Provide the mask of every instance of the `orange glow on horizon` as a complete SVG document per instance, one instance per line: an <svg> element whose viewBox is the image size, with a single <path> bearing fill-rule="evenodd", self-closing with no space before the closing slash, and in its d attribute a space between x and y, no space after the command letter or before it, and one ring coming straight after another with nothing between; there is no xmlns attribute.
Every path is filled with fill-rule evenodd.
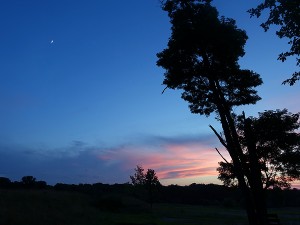
<svg viewBox="0 0 300 225"><path fill-rule="evenodd" d="M108 163L119 162L124 169L129 170L133 169L137 165L141 165L145 169L151 168L155 170L159 179L161 180L172 179L195 178L200 177L213 176L217 179L217 173L216 169L218 166L218 162L222 160L213 147L197 143L183 144L168 144L160 147L160 149L121 148L116 151L107 152L104 154L98 156L98 158ZM226 153L223 156L228 157Z"/></svg>
<svg viewBox="0 0 300 225"><path fill-rule="evenodd" d="M188 185L192 183L209 183L222 184L220 180L217 179L218 173L216 170L219 165L217 163L223 160L213 148L213 147L205 145L192 143L194 144L187 144L183 145L177 144L170 144L160 147L160 149L130 148L122 148L112 151L108 151L98 156L98 158L109 164L120 163L122 168L125 170L133 170L136 165L141 165L145 170L149 168L154 169L161 183L167 185L171 184ZM300 181L296 182L293 182L292 187L300 189ZM224 157L230 160L228 153L223 150L222 153Z"/></svg>

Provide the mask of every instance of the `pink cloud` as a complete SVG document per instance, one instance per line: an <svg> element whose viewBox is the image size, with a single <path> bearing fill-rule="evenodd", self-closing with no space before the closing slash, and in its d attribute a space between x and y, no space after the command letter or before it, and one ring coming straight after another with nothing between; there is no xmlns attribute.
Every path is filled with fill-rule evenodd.
<svg viewBox="0 0 300 225"><path fill-rule="evenodd" d="M161 179L186 178L192 177L209 176L213 175L217 176L216 168L218 167L218 162L222 160L212 146L199 143L192 142L190 143L179 143L174 144L170 143L156 147L151 146L135 147L124 147L105 152L98 156L98 158L108 164L117 163L125 170L133 170L136 165L141 165L146 169L150 168L155 170L160 180Z"/></svg>
<svg viewBox="0 0 300 225"><path fill-rule="evenodd" d="M213 179L213 183L221 183L217 178L218 174L216 170L219 165L218 164L222 159L215 150L213 145L198 142L190 142L176 143L167 142L169 143L152 146L123 146L119 148L106 151L98 156L98 158L108 164L118 164L121 170L133 173L133 169L138 165L142 165L144 169L150 168L155 170L160 180L164 183L174 182L172 181L180 182L180 180L187 180L191 182L193 178L198 180L200 178L210 177L210 183ZM300 182L294 182L291 187L300 189ZM224 150L221 152L226 159L230 160L228 153Z"/></svg>
<svg viewBox="0 0 300 225"><path fill-rule="evenodd" d="M292 183L292 188L296 188L300 190L300 181L296 181Z"/></svg>
<svg viewBox="0 0 300 225"><path fill-rule="evenodd" d="M163 165L170 165L164 168L161 166L158 172L162 179L177 178L195 177L202 176L217 175L216 169L220 160L220 158L216 152L212 147L204 145L198 144L191 144L187 145L170 145L166 146L166 152L165 154L169 156L163 163Z"/></svg>

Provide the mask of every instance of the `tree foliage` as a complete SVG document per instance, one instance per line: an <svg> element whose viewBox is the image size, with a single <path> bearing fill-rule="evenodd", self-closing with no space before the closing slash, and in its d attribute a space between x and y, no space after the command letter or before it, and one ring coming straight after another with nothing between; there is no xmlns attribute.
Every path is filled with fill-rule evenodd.
<svg viewBox="0 0 300 225"><path fill-rule="evenodd" d="M157 188L161 186L161 185L157 176L154 170L152 169L148 169L146 173L143 172L144 170L142 166L138 165L137 166L135 169L135 174L132 176L130 176L132 183L134 186L147 189L148 193L148 196L151 207L152 209L153 199L153 193Z"/></svg>
<svg viewBox="0 0 300 225"><path fill-rule="evenodd" d="M244 55L244 48L247 38L245 31L237 28L234 20L223 17L219 18L217 10L209 4L210 1L191 1L166 1L164 5L164 10L168 11L169 16L172 24L172 34L168 44L168 48L157 54L158 58L157 65L166 69L165 76L163 84L172 89L183 89L182 98L190 103L189 105L192 113L197 113L209 115L213 112L218 112L222 100L227 108L247 104L252 104L260 99L253 88L263 83L259 75L249 70L241 69L238 64L238 58Z"/></svg>
<svg viewBox="0 0 300 225"><path fill-rule="evenodd" d="M145 175L145 185L148 187L153 187L160 186L160 183L157 176L155 171L152 169L148 169L146 174Z"/></svg>
<svg viewBox="0 0 300 225"><path fill-rule="evenodd" d="M300 51L300 0L265 0L255 8L249 10L250 15L253 16L260 17L262 12L267 9L269 11L269 15L266 21L261 24L261 25L266 32L269 29L271 25L276 25L280 27L276 33L279 38L288 38L289 40L290 50L279 54L278 59L283 62L290 56L296 56L297 66L300 66L300 57L299 59ZM284 84L287 83L291 85L295 84L296 81L300 79L300 71L293 73L291 77L283 82Z"/></svg>
<svg viewBox="0 0 300 225"><path fill-rule="evenodd" d="M260 113L258 118L251 117L250 119L252 123L252 130L254 134L254 139L256 148L256 152L259 160L259 165L262 175L262 179L265 189L272 187L290 187L290 183L295 180L300 179L300 135L297 131L300 126L299 119L299 113L293 114L284 109L285 110L275 110L277 111L270 110ZM219 172L219 179L223 181L226 186L233 186L237 185L237 182L232 163L224 162L219 162L220 167L217 169ZM247 159L246 163L249 164L249 150L247 147L244 129L245 120L244 116L240 116L237 120L237 126L239 130L239 137L243 146L243 150Z"/></svg>
<svg viewBox="0 0 300 225"><path fill-rule="evenodd" d="M21 181L24 186L30 188L34 187L34 186L36 183L36 178L32 176L26 176L22 177Z"/></svg>
<svg viewBox="0 0 300 225"><path fill-rule="evenodd" d="M132 176L130 176L131 181L134 186L143 185L145 184L145 175L143 171L144 171L143 167L139 165L137 165L137 167L135 169L135 174Z"/></svg>
<svg viewBox="0 0 300 225"><path fill-rule="evenodd" d="M262 84L262 80L258 74L248 69L241 69L238 63L239 58L245 54L244 48L247 38L246 32L238 28L234 20L229 18L220 17L215 7L212 7L209 0L167 0L162 2L162 8L167 11L170 18L172 32L166 49L157 54L158 58L157 65L165 69L163 84L168 88L182 90L182 98L189 102L189 106L192 113L196 113L208 116L212 113L216 113L221 123L224 133L224 138L212 127L212 129L229 153L233 161L233 166L238 178L239 185L245 196L247 203L247 211L250 224L258 224L258 219L256 215L258 210L261 210L261 217L263 218L265 214L264 209L259 209L260 205L264 206L263 199L260 194L260 178L259 171L254 171L251 175L253 178L252 187L247 186L246 179L247 175L247 168L245 168L245 156L239 140L232 110L233 107L249 104L255 104L260 98L254 88Z"/></svg>
<svg viewBox="0 0 300 225"><path fill-rule="evenodd" d="M0 188L8 188L11 184L11 182L9 178L4 177L0 177Z"/></svg>
<svg viewBox="0 0 300 225"><path fill-rule="evenodd" d="M144 173L144 170L142 166L138 165L137 166L135 169L135 174L132 176L130 176L131 181L134 186L144 186L148 188L149 188L161 185L160 184L160 183L157 176L155 171L152 169L148 169L146 173Z"/></svg>

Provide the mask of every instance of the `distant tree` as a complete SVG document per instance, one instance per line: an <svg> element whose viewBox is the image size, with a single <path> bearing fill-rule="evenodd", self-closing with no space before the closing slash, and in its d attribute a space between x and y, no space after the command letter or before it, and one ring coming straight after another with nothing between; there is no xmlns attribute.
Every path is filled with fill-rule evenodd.
<svg viewBox="0 0 300 225"><path fill-rule="evenodd" d="M148 169L146 174L145 175L145 184L147 191L148 189L150 204L152 209L153 201L153 192L161 185L155 172L153 169Z"/></svg>
<svg viewBox="0 0 300 225"><path fill-rule="evenodd" d="M44 181L37 181L35 185L38 189L43 189L47 188L47 183Z"/></svg>
<svg viewBox="0 0 300 225"><path fill-rule="evenodd" d="M248 218L250 225L263 224L267 224L266 217L267 211L264 197L263 196L260 171L254 170L249 172L249 166L246 162L246 157L242 148L234 119L233 107L249 104L255 104L260 98L254 88L262 84L262 80L258 74L250 70L240 68L238 61L244 54L244 48L247 38L245 31L238 29L234 20L229 18L219 17L217 9L210 4L211 0L166 0L161 1L163 10L167 11L172 25L171 30L172 32L166 49L157 54L158 58L157 65L162 67L166 70L164 74L165 78L163 82L166 88L183 90L182 98L189 102L189 106L192 113L197 113L208 116L215 113L222 126L224 136L221 136L211 125L210 127L228 151L233 163L234 170L236 174L240 188L245 196L247 209ZM249 177L253 177L251 186L246 185ZM250 161L254 166L258 162Z"/></svg>
<svg viewBox="0 0 300 225"><path fill-rule="evenodd" d="M137 165L137 167L135 169L135 174L132 176L130 176L131 181L134 186L140 185L144 185L145 183L145 175L143 171L144 171L143 167L139 165Z"/></svg>
<svg viewBox="0 0 300 225"><path fill-rule="evenodd" d="M152 187L159 186L160 184L160 183L157 176L155 171L152 169L148 169L146 174L145 175L145 185L149 187L149 190L151 186Z"/></svg>
<svg viewBox="0 0 300 225"><path fill-rule="evenodd" d="M55 191L56 190L63 191L73 191L70 184L58 183L57 182L54 186Z"/></svg>
<svg viewBox="0 0 300 225"><path fill-rule="evenodd" d="M130 176L132 183L134 186L138 186L147 189L148 193L148 195L151 207L152 209L153 201L153 192L161 185L155 172L153 169L148 169L146 173L142 172L144 171L143 167L138 165L135 169L135 174L132 176Z"/></svg>
<svg viewBox="0 0 300 225"><path fill-rule="evenodd" d="M251 124L251 128L254 135L253 139L257 156L259 160L258 166L261 172L264 189L281 187L289 188L292 181L299 180L300 178L300 134L297 132L300 126L299 117L299 113L293 114L284 109L285 110L270 110L260 113L258 118L252 117L248 119ZM217 169L219 172L219 178L227 186L236 186L237 182L232 162L219 162L220 167ZM247 137L245 131L245 117L239 117L237 122L239 130L239 137L242 143L244 143L243 150L247 158L247 164L250 165L250 155L249 150L247 147Z"/></svg>
<svg viewBox="0 0 300 225"><path fill-rule="evenodd" d="M35 178L32 176L25 176L23 177L22 177L21 181L24 187L29 188L31 188L35 186L36 182L36 178Z"/></svg>
<svg viewBox="0 0 300 225"><path fill-rule="evenodd" d="M289 40L288 44L291 46L289 51L281 53L278 58L280 60L283 62L290 56L296 56L297 66L300 66L300 12L300 0L265 0L255 8L249 10L250 15L253 16L260 17L262 12L267 9L269 14L267 20L261 24L261 25L266 32L269 29L271 25L276 25L280 27L280 28L276 33L279 38L288 38ZM300 71L293 73L291 77L283 82L285 84L287 83L291 85L294 85L296 81L300 79Z"/></svg>
<svg viewBox="0 0 300 225"><path fill-rule="evenodd" d="M0 177L0 188L9 188L11 186L11 182L9 178L4 177Z"/></svg>

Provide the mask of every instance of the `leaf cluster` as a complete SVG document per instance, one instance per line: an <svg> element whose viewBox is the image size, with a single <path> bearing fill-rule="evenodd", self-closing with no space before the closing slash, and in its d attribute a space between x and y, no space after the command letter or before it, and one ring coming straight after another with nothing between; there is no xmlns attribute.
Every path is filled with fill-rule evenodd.
<svg viewBox="0 0 300 225"><path fill-rule="evenodd" d="M300 57L299 59L300 51L300 0L266 0L255 8L253 8L248 11L252 17L253 16L260 17L262 12L266 9L270 10L269 11L269 16L266 21L261 24L261 25L266 32L269 29L271 25L276 25L280 27L276 33L279 38L288 38L289 40L290 50L279 54L278 59L283 62L290 56L297 56L296 61L297 66L300 66ZM295 84L296 81L300 79L300 72L294 72L291 78L284 81L283 83L285 84L287 83L291 85Z"/></svg>
<svg viewBox="0 0 300 225"><path fill-rule="evenodd" d="M153 186L160 186L160 183L156 174L154 170L152 169L148 169L146 173L144 173L144 170L142 166L138 165L137 166L135 169L135 174L132 176L130 176L131 181L134 186L145 186L149 188L150 188Z"/></svg>
<svg viewBox="0 0 300 225"><path fill-rule="evenodd" d="M259 118L250 117L252 126L253 136L256 147L256 153L258 157L260 169L262 173L262 178L265 188L274 187L290 187L290 183L294 180L300 179L300 134L297 132L300 126L299 119L300 114L298 113L292 114L285 109L283 110L269 110L259 113ZM226 186L235 186L237 183L232 163L220 162L220 166L217 170L219 171L219 179L223 181ZM249 165L249 151L244 130L244 116L239 116L236 120L240 141L242 145L246 160L244 163Z"/></svg>
<svg viewBox="0 0 300 225"><path fill-rule="evenodd" d="M209 116L212 112L217 111L217 102L222 95L229 107L247 104L253 104L260 99L253 87L255 87L263 83L258 74L250 70L241 69L238 64L238 59L244 55L244 46L248 37L245 31L237 28L235 21L229 18L220 17L216 8L210 5L210 1L204 1L196 0L184 1L168 0L164 2L163 9L168 12L172 26L172 33L167 48L157 54L158 59L157 65L162 67L166 70L163 84L172 89L183 89L182 98L188 102L192 113L197 113Z"/></svg>

